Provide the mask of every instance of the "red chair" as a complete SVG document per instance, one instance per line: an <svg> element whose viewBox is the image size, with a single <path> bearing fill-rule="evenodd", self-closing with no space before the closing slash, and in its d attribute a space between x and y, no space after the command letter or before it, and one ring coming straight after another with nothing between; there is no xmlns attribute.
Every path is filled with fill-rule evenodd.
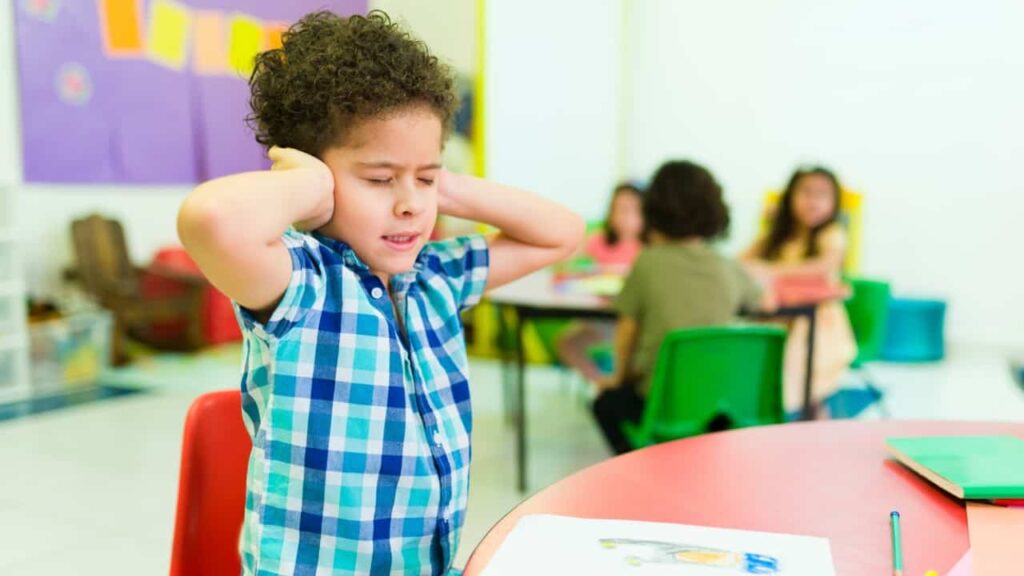
<svg viewBox="0 0 1024 576"><path fill-rule="evenodd" d="M245 503L247 465L252 442L243 424L240 392L232 390L207 393L197 398L190 407L185 423L176 518L170 572L171 576L219 576L242 573L238 547Z"/></svg>
<svg viewBox="0 0 1024 576"><path fill-rule="evenodd" d="M242 335L230 299L206 281L199 268L185 250L179 246L167 246L157 251L141 279L141 291L146 298L176 297L182 294L181 282L174 282L175 278L192 276L203 280L204 285L201 308L201 328L204 345L216 345L224 343L241 341ZM171 336L184 333L187 327L185 323L179 321L150 324L150 332Z"/></svg>

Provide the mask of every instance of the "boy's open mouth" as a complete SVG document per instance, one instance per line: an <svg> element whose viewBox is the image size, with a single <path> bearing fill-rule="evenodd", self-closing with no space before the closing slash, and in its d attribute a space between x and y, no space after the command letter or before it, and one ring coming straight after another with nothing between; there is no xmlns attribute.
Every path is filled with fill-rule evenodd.
<svg viewBox="0 0 1024 576"><path fill-rule="evenodd" d="M386 235L382 236L385 242L392 248L396 250L406 250L415 246L420 235L419 233L413 232L402 232L404 233Z"/></svg>

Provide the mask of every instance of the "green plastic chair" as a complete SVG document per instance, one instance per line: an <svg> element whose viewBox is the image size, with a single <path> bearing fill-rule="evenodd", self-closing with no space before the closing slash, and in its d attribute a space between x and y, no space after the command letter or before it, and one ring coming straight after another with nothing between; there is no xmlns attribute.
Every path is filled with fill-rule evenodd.
<svg viewBox="0 0 1024 576"><path fill-rule="evenodd" d="M883 392L875 383L869 372L867 364L880 358L884 347L890 297L890 286L887 282L855 277L848 277L843 280L852 287L852 296L846 300L845 305L858 350L857 355L851 364L854 375L861 383L860 387L844 386L823 401L832 418L851 418L855 417L872 405L876 404L883 417L888 417L888 411L885 405Z"/></svg>
<svg viewBox="0 0 1024 576"><path fill-rule="evenodd" d="M879 359L884 345L891 289L889 283L883 281L860 278L847 278L846 282L852 287L852 296L845 302L846 310L850 320L858 349L858 354L852 365L856 369L865 363Z"/></svg>
<svg viewBox="0 0 1024 576"><path fill-rule="evenodd" d="M634 448L695 435L714 429L735 428L780 423L784 421L782 401L782 366L786 335L784 328L770 326L731 326L677 330L667 335L660 349L644 412L639 423L624 422L623 431Z"/></svg>

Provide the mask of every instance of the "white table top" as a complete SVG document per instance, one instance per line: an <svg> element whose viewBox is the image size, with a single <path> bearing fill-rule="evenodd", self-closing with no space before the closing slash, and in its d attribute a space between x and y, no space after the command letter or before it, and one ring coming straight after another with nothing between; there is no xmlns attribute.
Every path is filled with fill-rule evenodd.
<svg viewBox="0 0 1024 576"><path fill-rule="evenodd" d="M497 304L512 305L526 305L538 308L576 309L583 311L612 311L612 299L591 294L572 291L563 291L556 288L553 273L548 268L529 275L485 294L485 298Z"/></svg>

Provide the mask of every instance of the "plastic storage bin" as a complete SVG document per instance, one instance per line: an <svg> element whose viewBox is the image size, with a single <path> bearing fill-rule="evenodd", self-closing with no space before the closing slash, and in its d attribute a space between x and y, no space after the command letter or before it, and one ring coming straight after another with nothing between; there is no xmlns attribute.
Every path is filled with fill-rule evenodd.
<svg viewBox="0 0 1024 576"><path fill-rule="evenodd" d="M110 365L112 330L112 317L109 312L101 310L81 313L57 319L36 323L30 326L30 352L33 395L45 395L94 386L99 377Z"/></svg>
<svg viewBox="0 0 1024 576"><path fill-rule="evenodd" d="M26 342L13 339L0 339L0 404L11 401L23 400L28 394L26 388L23 384L27 378L27 366L25 352Z"/></svg>
<svg viewBox="0 0 1024 576"><path fill-rule="evenodd" d="M929 299L894 298L890 300L885 339L882 351L882 359L887 361L902 362L921 362L942 360L945 352L944 339L944 323L947 305L945 301Z"/></svg>

